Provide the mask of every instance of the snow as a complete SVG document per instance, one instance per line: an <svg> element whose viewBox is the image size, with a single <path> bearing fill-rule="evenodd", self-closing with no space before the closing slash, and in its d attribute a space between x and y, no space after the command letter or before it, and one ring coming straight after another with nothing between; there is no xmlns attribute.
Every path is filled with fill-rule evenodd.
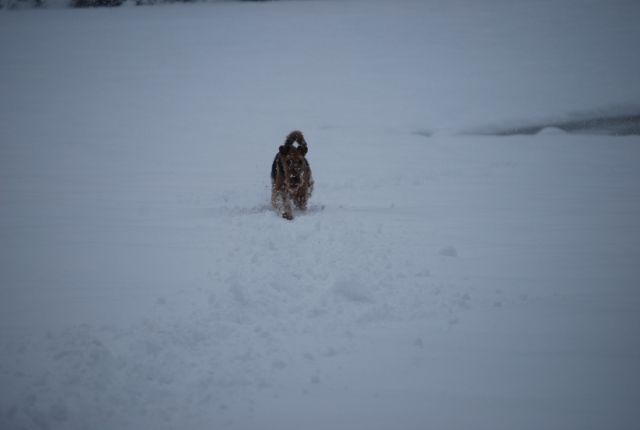
<svg viewBox="0 0 640 430"><path fill-rule="evenodd" d="M220 3L88 10L61 9L0 11L0 429L301 429L447 429L633 428L638 426L640 275L640 136L613 133L600 118L638 118L640 94L638 56L640 6L634 1L379 1L224 2ZM287 222L271 211L269 173L278 146L293 128L305 132L316 187L308 211Z"/></svg>

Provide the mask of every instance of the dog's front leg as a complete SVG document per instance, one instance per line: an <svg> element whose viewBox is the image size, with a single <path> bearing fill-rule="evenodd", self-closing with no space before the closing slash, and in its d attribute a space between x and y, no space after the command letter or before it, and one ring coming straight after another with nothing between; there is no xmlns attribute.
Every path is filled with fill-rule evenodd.
<svg viewBox="0 0 640 430"><path fill-rule="evenodd" d="M293 220L293 209L291 200L287 194L278 189L274 187L272 190L272 205L279 215L286 219Z"/></svg>
<svg viewBox="0 0 640 430"><path fill-rule="evenodd" d="M283 197L282 216L284 218L288 220L292 220L293 218L293 203L291 198L286 193Z"/></svg>
<svg viewBox="0 0 640 430"><path fill-rule="evenodd" d="M307 210L307 203L309 195L308 191L305 189L301 189L295 197L295 206L299 209L303 211Z"/></svg>

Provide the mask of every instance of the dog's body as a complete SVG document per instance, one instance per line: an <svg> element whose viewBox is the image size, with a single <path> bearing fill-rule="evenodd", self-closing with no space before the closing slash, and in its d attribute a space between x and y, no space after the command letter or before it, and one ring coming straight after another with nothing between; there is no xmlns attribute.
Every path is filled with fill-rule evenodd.
<svg viewBox="0 0 640 430"><path fill-rule="evenodd" d="M274 209L284 218L289 220L293 219L293 206L301 210L306 210L308 201L313 190L313 181L309 164L305 157L308 150L306 142L301 132L296 130L288 135L283 146L279 146L279 151L274 160L271 171L272 187L272 195L271 199ZM297 146L293 145L297 142Z"/></svg>

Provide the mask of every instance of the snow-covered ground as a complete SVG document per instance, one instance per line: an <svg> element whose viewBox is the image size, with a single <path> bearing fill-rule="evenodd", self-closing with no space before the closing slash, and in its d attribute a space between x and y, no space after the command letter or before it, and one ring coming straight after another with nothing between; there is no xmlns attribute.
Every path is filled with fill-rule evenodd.
<svg viewBox="0 0 640 430"><path fill-rule="evenodd" d="M597 123L599 118L636 118L640 112L640 5L634 1L290 1L259 3L224 3L89 10L0 11L0 429L630 429L640 427L640 136L612 136L606 129L567 134L556 124ZM291 222L278 218L269 206L271 161L287 133L297 127L305 133L316 186L309 211ZM534 135L494 136L508 130L547 123L551 126Z"/></svg>

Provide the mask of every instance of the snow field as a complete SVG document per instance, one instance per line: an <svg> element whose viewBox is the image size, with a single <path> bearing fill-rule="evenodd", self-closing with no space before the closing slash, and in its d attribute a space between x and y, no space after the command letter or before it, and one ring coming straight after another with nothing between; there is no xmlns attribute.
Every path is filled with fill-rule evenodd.
<svg viewBox="0 0 640 430"><path fill-rule="evenodd" d="M267 209L268 189L256 180L237 193L222 191L223 197L194 193L189 197L149 185L147 199L163 196L169 210L140 211L136 222L156 227L137 238L130 223L116 222L108 243L67 245L67 252L96 252L105 246L127 254L136 268L144 258L167 259L164 266L148 265L137 275L171 279L180 264L189 264L188 281L161 292L145 284L142 298L125 289L102 292L110 301L90 300L86 293L58 289L60 311L73 308L73 298L95 311L94 322L27 336L9 335L3 368L4 419L9 423L79 428L105 421L109 427L260 427L264 421L281 428L344 426L360 422L376 428L419 428L424 422L463 428L483 420L499 428L536 426L534 417L542 407L549 422L598 427L612 418L604 412L625 414L633 394L627 390L629 374L619 372L615 363L632 370L634 329L633 298L638 272L633 259L639 236L625 228L638 210L634 184L636 158L614 155L636 153L637 138L563 137L544 142L540 137L522 138L518 146L501 138L440 138L430 139L407 135L396 142L404 151L385 151L378 170L357 165L362 147L329 142L308 156L320 183L310 212L286 223ZM335 145L352 158L356 177L349 170L326 161ZM532 174L553 147L555 158L545 161L547 186ZM618 400L608 402L593 393L596 388ZM423 173L406 167L427 159ZM109 321L115 314L135 322L124 324ZM470 411L460 417L449 404ZM191 228L179 227L180 218L194 224ZM111 315L102 317L98 309L106 305ZM175 254L184 255L179 264L168 259ZM112 286L104 280L91 292ZM322 131L308 139L323 142ZM464 210L473 207L473 223ZM372 147L384 148L384 137ZM68 318L84 319L82 311ZM527 189L546 191L536 196Z"/></svg>
<svg viewBox="0 0 640 430"><path fill-rule="evenodd" d="M633 428L638 421L638 251L640 244L640 149L638 136L579 135L547 130L533 136L479 136L468 133L478 127L533 122L602 109L623 113L638 100L640 64L634 56L638 10L634 2L486 2L309 2L201 5L78 11L56 10L0 13L0 240L0 427L10 429L205 429L448 428L452 429ZM269 209L269 169L278 146L293 127L305 132L316 186L309 212L287 223Z"/></svg>

